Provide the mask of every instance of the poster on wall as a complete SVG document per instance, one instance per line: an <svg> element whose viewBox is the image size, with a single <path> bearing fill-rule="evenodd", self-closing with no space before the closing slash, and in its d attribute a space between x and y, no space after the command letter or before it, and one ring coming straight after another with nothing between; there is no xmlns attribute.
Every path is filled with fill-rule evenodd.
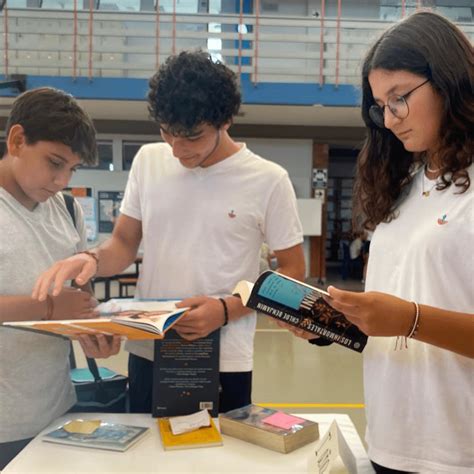
<svg viewBox="0 0 474 474"><path fill-rule="evenodd" d="M91 187L79 186L76 186L72 187L67 187L63 189L63 193L64 192L73 196L77 198L84 197L92 197L92 189Z"/></svg>
<svg viewBox="0 0 474 474"><path fill-rule="evenodd" d="M326 168L315 168L313 169L312 178L312 188L315 189L327 189L328 171Z"/></svg>
<svg viewBox="0 0 474 474"><path fill-rule="evenodd" d="M87 241L92 242L96 240L98 236L97 227L96 203L94 198L90 197L76 197L76 199L81 206L84 216L84 223L86 231Z"/></svg>
<svg viewBox="0 0 474 474"><path fill-rule="evenodd" d="M120 205L124 195L124 191L98 191L99 211L99 233L111 233L113 230L115 222L119 214Z"/></svg>

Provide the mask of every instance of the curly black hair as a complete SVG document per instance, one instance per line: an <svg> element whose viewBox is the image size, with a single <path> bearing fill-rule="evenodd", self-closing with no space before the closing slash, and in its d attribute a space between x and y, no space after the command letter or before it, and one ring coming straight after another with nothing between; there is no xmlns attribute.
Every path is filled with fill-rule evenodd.
<svg viewBox="0 0 474 474"><path fill-rule="evenodd" d="M231 121L233 116L237 114L241 103L241 97L235 73L220 62L213 62L209 54L201 51L184 51L177 55L169 57L154 76L149 80L148 108L152 118L160 124L166 124L167 130L174 135L187 135L193 132L198 125L205 123L218 128Z"/></svg>

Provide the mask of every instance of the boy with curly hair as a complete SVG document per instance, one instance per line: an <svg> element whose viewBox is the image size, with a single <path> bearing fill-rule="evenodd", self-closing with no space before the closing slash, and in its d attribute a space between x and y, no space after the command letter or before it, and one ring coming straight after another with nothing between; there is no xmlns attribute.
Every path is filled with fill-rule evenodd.
<svg viewBox="0 0 474 474"><path fill-rule="evenodd" d="M94 274L107 275L118 273L132 263L142 239L144 255L136 293L142 298L167 298L186 297L180 305L193 308L174 327L183 339L196 340L221 327L220 368L220 412L250 404L256 314L242 306L239 298L230 295L238 280L255 280L258 274L260 246L265 240L277 255L281 272L298 279L304 279L305 267L302 245L303 235L297 212L295 195L287 172L281 167L254 154L242 143L234 142L228 131L239 109L241 98L235 74L222 63L212 61L208 54L199 51L182 53L169 57L150 81L149 110L159 126L164 143L147 144L141 148L134 159L119 217L111 239L96 249L98 265L91 256L79 255L63 261L45 273L38 283L35 294L40 300L51 283L59 290L62 279L73 275L84 282ZM129 363L131 410L137 412L150 412L152 403L153 345L145 342L127 344L131 353Z"/></svg>

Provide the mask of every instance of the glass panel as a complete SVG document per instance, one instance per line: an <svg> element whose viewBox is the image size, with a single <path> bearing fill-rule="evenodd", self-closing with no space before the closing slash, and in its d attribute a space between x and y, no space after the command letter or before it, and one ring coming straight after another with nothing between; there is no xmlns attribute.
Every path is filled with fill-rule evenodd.
<svg viewBox="0 0 474 474"><path fill-rule="evenodd" d="M27 0L8 0L8 7L11 8L26 8L27 4Z"/></svg>
<svg viewBox="0 0 474 474"><path fill-rule="evenodd" d="M98 154L99 158L97 166L89 166L85 164L81 165L81 169L101 170L114 171L113 158L113 153L112 142L98 142Z"/></svg>
<svg viewBox="0 0 474 474"><path fill-rule="evenodd" d="M99 9L102 11L140 11L140 0L119 0L121 1L113 0L101 0Z"/></svg>
<svg viewBox="0 0 474 474"><path fill-rule="evenodd" d="M74 6L74 0L43 0L42 7L42 8L47 9L58 9L73 10ZM77 1L77 7L80 11L82 9L83 5L81 1Z"/></svg>
<svg viewBox="0 0 474 474"><path fill-rule="evenodd" d="M198 0L181 0L178 2L176 2L176 13L198 13ZM173 0L160 0L160 12L173 13Z"/></svg>
<svg viewBox="0 0 474 474"><path fill-rule="evenodd" d="M145 144L150 142L128 142L124 141L122 145L122 167L123 171L130 171L133 160L140 148Z"/></svg>

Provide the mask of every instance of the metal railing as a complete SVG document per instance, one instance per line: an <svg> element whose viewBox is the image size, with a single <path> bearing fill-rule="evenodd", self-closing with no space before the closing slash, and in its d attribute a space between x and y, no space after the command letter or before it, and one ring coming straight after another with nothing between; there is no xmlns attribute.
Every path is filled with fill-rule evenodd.
<svg viewBox="0 0 474 474"><path fill-rule="evenodd" d="M148 78L155 72L157 67L168 55L183 49L201 48L224 62L240 74L249 74L252 82L316 83L323 84L359 84L360 66L365 53L376 37L392 23L383 21L336 18L280 17L245 15L215 15L203 14L181 15L139 12L129 13L19 9L5 9L0 15L0 34L3 39L0 57L0 75L22 74L46 76L93 77L115 77ZM459 25L470 37L474 39L474 24Z"/></svg>

